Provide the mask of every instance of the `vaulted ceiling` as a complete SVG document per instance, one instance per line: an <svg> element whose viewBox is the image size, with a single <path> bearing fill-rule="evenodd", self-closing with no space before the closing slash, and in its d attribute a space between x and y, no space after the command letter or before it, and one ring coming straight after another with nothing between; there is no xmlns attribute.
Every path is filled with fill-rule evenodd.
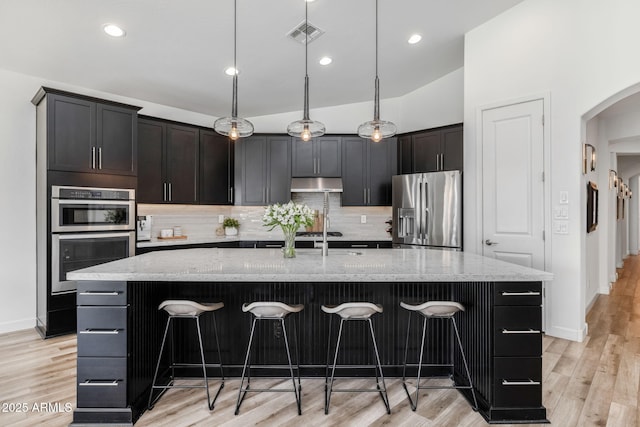
<svg viewBox="0 0 640 427"><path fill-rule="evenodd" d="M0 0L0 68L101 91L126 96L215 116L230 114L231 80L223 71L233 63L233 0ZM400 96L427 84L463 66L464 33L523 0L379 0L379 69L382 99ZM237 0L238 28L237 48L239 75L239 115L249 117L302 109L304 76L304 46L288 38L287 33L304 20L304 0ZM316 0L309 3L309 22L323 30L325 34L308 45L311 108L368 101L373 99L375 8L374 0ZM115 23L125 28L126 36L117 40L105 35L102 28L107 23ZM406 40L414 33L422 34L422 41L413 46ZM326 55L334 60L329 66L320 66L317 60Z"/></svg>

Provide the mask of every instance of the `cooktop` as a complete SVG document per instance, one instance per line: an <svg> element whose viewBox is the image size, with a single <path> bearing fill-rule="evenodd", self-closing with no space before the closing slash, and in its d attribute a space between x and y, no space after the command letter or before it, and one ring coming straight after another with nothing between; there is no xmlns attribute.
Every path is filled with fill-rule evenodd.
<svg viewBox="0 0 640 427"><path fill-rule="evenodd" d="M296 237L321 237L323 236L323 232L315 232L300 231L296 232ZM328 230L327 235L331 237L342 237L342 233L341 232L333 231L329 231Z"/></svg>

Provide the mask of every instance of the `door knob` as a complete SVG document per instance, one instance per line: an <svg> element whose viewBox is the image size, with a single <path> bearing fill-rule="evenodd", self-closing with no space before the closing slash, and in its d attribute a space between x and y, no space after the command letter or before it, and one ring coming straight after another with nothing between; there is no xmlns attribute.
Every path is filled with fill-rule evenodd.
<svg viewBox="0 0 640 427"><path fill-rule="evenodd" d="M489 239L487 239L486 238L485 243L487 246L497 245L498 243L499 242L494 242Z"/></svg>

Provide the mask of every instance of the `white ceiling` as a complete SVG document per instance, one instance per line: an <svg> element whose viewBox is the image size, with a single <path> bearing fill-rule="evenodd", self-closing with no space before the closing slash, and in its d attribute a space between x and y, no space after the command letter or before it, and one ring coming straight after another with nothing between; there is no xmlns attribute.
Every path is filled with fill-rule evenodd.
<svg viewBox="0 0 640 427"><path fill-rule="evenodd" d="M215 116L229 116L231 107L231 78L223 72L233 61L233 0L0 0L0 68L101 91L126 96ZM379 71L382 98L402 96L463 66L464 33L523 0L379 0ZM285 37L289 31L304 20L304 2L300 0L238 0L239 116L248 117L302 109L304 76L304 46ZM372 100L374 69L374 0L317 0L309 4L309 21L326 32L309 46L310 104L312 108ZM107 22L119 24L128 32L125 38L113 39L103 34L102 27ZM412 33L420 33L424 38L416 46L405 42ZM317 62L324 55L332 56L333 64L323 67Z"/></svg>

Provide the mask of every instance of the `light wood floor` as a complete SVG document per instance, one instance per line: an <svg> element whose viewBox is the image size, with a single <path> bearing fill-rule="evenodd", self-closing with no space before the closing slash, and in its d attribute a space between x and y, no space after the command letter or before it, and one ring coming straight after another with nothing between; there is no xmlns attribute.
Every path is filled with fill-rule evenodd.
<svg viewBox="0 0 640 427"><path fill-rule="evenodd" d="M640 426L639 396L640 368L640 257L634 256L627 259L611 294L599 296L588 316L589 334L586 340L580 343L549 337L543 339L543 400L550 421L557 426ZM388 383L392 414L387 416L378 394L334 394L329 416L323 414L323 379L303 379L303 416L297 416L293 395L289 393L266 393L248 394L238 417L233 415L239 380L228 380L212 413L207 410L202 389L170 390L157 404L154 410L146 412L136 425L207 426L217 425L236 426L258 425L263 426L372 425L439 426L487 426L484 421L455 390L423 391L417 412L411 411L399 380L391 379ZM0 426L67 425L71 422L75 399L76 340L73 335L43 341L33 329L0 336ZM354 381L350 386L359 387L362 381Z"/></svg>

